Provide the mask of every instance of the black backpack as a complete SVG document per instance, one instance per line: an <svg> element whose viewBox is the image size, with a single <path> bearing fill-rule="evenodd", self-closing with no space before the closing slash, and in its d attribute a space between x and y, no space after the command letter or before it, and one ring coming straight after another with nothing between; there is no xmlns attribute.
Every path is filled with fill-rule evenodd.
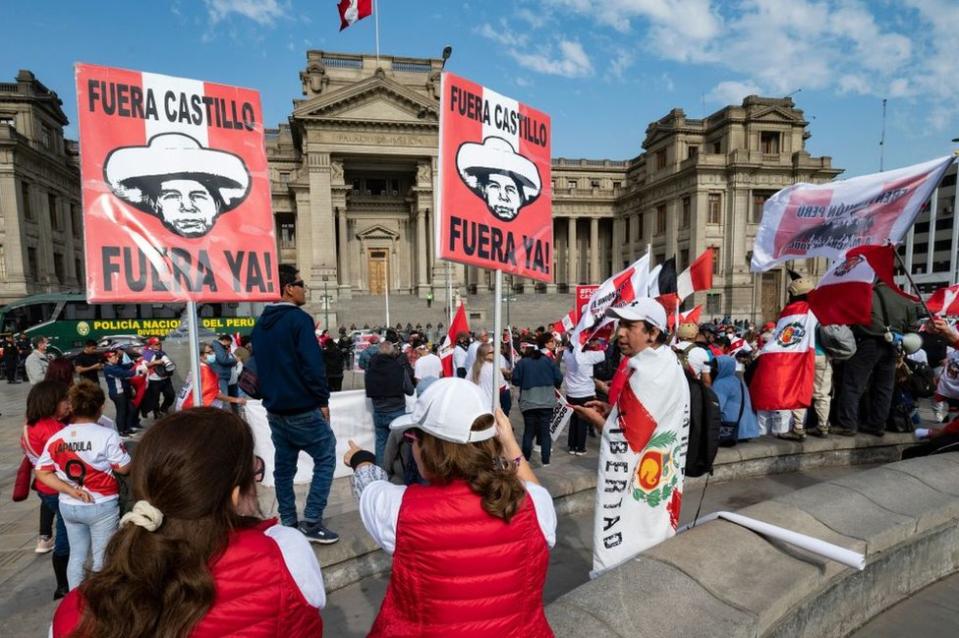
<svg viewBox="0 0 959 638"><path fill-rule="evenodd" d="M711 388L684 369L690 393L690 420L685 475L689 477L697 477L707 473L712 473L714 460L718 451L721 426L721 411L717 395Z"/></svg>
<svg viewBox="0 0 959 638"><path fill-rule="evenodd" d="M906 365L910 372L906 388L915 399L932 397L936 391L936 385L935 374L931 367L927 364L906 359Z"/></svg>

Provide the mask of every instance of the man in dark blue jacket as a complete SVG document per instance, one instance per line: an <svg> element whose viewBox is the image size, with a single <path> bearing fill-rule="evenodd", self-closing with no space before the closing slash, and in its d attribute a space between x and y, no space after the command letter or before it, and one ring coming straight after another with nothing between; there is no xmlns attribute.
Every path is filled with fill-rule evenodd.
<svg viewBox="0 0 959 638"><path fill-rule="evenodd" d="M266 409L275 451L274 479L279 512L283 525L297 527L310 541L325 544L335 543L339 536L324 526L322 519L333 477L335 462L335 436L329 424L329 394L323 356L315 336L313 319L299 307L305 304L305 285L294 265L280 264L279 269L281 301L267 306L255 325L252 334L260 392ZM313 458L314 470L302 521L298 521L293 486L300 450L307 452Z"/></svg>
<svg viewBox="0 0 959 638"><path fill-rule="evenodd" d="M237 359L231 352L231 348L232 338L227 333L219 336L216 340L212 342L215 358L212 368L216 372L219 382L221 394L229 396L238 396L236 385L230 385L230 380L237 363Z"/></svg>

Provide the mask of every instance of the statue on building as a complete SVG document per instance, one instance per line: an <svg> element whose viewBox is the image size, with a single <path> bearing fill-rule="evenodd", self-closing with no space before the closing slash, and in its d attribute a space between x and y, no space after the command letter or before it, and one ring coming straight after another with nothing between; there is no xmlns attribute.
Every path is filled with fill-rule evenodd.
<svg viewBox="0 0 959 638"><path fill-rule="evenodd" d="M312 60L305 71L300 73L300 77L302 84L302 93L306 96L312 96L321 94L328 84L329 81L324 64L318 60Z"/></svg>

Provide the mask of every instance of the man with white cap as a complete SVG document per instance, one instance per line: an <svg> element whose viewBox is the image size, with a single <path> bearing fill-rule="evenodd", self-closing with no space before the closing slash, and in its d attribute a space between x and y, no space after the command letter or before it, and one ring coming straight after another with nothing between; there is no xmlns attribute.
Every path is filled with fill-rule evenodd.
<svg viewBox="0 0 959 638"><path fill-rule="evenodd" d="M539 483L519 449L508 418L500 410L494 419L487 397L479 387L467 380L447 377L434 382L418 398L412 413L396 418L390 426L410 440L416 467L428 484L404 486L389 483L371 452L359 449L352 440L343 461L354 470L353 487L365 528L382 549L393 556L389 588L369 636L462 636L514 635L520 627L524 636L552 636L541 604L550 548L555 544L556 517L551 496Z"/></svg>
<svg viewBox="0 0 959 638"><path fill-rule="evenodd" d="M623 373L629 377L616 396L610 396L611 404L597 401L573 409L602 430L600 453L597 498L595 512L593 573L598 574L618 565L646 549L674 535L678 523L682 497L686 451L689 434L689 388L676 354L667 345L667 317L663 305L651 298L641 298L622 306L609 309L606 315L618 319L617 336L622 345L633 353Z"/></svg>

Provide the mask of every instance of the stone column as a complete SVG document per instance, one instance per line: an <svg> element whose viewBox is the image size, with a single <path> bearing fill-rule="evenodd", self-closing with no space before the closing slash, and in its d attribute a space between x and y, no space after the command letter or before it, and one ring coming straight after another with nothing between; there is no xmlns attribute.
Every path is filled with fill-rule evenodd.
<svg viewBox="0 0 959 638"><path fill-rule="evenodd" d="M421 297L425 297L428 288L427 271L428 248L426 237L426 210L420 209L416 211L416 241L417 285L417 294Z"/></svg>
<svg viewBox="0 0 959 638"><path fill-rule="evenodd" d="M338 208L338 213L337 217L338 225L338 250L339 286L346 289L348 291L351 286L350 259L349 248L348 225L347 213L345 208Z"/></svg>
<svg viewBox="0 0 959 638"><path fill-rule="evenodd" d="M612 221L612 235L611 239L612 251L612 272L617 272L622 268L624 240L623 235L623 224L625 220L622 218L614 218Z"/></svg>
<svg viewBox="0 0 959 638"><path fill-rule="evenodd" d="M334 225L331 179L330 154L311 150L308 155L309 179L310 189L309 193L311 218L309 228L313 253L308 257L310 266L308 283L314 289L322 288L322 277L336 275L336 257L335 234L330 231Z"/></svg>
<svg viewBox="0 0 959 638"><path fill-rule="evenodd" d="M594 217L590 219L590 244L589 248L590 260L590 265L589 276L591 284L599 283L600 279L599 260L600 247L599 242L599 219Z"/></svg>
<svg viewBox="0 0 959 638"><path fill-rule="evenodd" d="M559 266L560 260L558 251L557 230L555 218L551 220L552 232L552 242L551 261L550 266L553 277L553 282L546 284L546 294L552 294L557 292L557 283L559 283ZM507 287L507 279L504 275L504 294L509 295L509 291Z"/></svg>
<svg viewBox="0 0 959 638"><path fill-rule="evenodd" d="M311 258L313 251L313 238L311 216L310 194L305 191L296 191L295 224L296 266L302 276L309 276L311 269ZM312 294L308 288L307 298Z"/></svg>
<svg viewBox="0 0 959 638"><path fill-rule="evenodd" d="M579 283L578 255L576 218L572 216L567 218L568 228L567 236L568 240L568 285L572 287Z"/></svg>

